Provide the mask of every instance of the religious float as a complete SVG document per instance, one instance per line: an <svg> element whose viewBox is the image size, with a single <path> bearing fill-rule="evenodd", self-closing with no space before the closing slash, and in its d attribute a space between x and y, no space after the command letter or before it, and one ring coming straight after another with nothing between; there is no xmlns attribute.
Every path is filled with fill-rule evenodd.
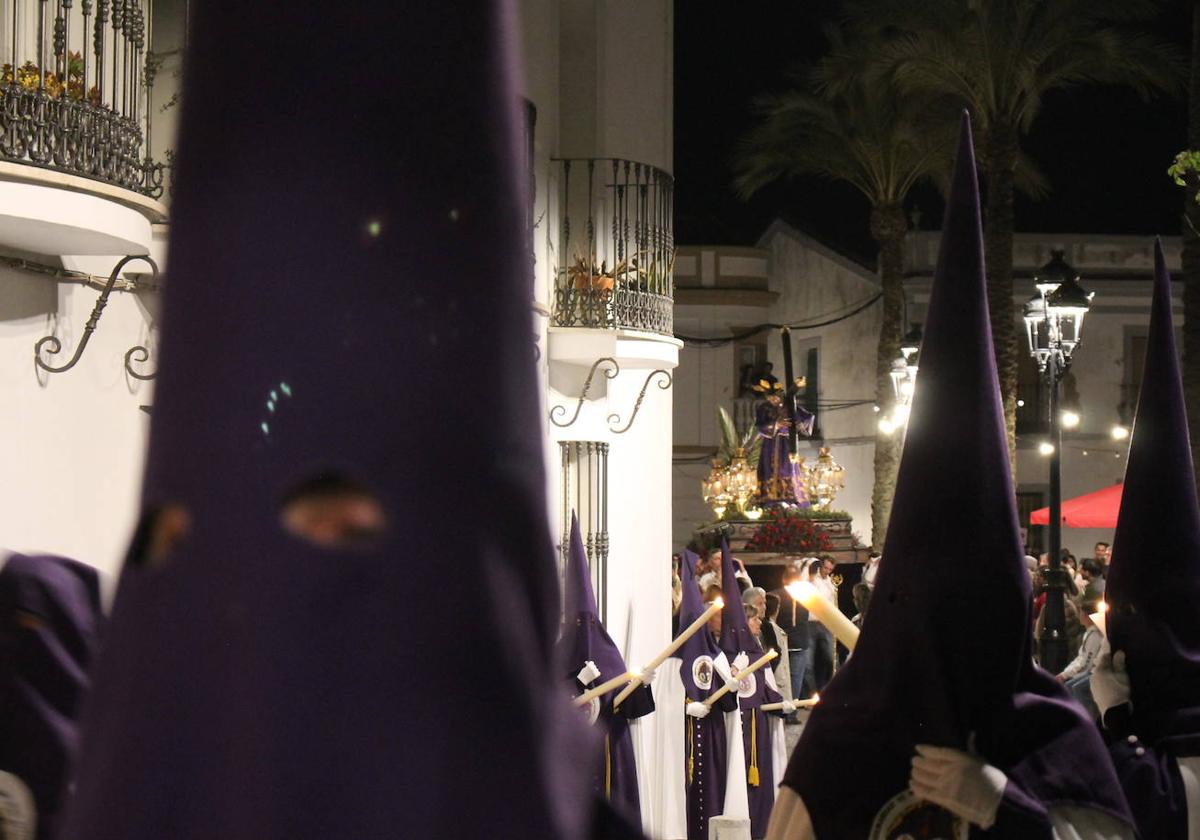
<svg viewBox="0 0 1200 840"><path fill-rule="evenodd" d="M721 443L708 475L701 484L704 500L713 510L715 519L696 530L695 543L703 548L719 545L724 537L737 557L747 565L782 567L794 560L826 554L838 565L864 563L868 552L853 533L850 514L833 508L833 502L845 484L845 470L837 463L828 447L821 447L812 463L796 453L796 437L812 432L812 415L790 402L782 386L763 380L754 387L760 398L756 405L754 424L740 435L727 411L718 408ZM804 379L795 382L802 389Z"/></svg>

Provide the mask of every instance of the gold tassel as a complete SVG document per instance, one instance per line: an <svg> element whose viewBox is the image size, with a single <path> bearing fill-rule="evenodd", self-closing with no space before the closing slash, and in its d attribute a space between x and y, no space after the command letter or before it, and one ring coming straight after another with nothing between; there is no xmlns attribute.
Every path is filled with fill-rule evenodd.
<svg viewBox="0 0 1200 840"><path fill-rule="evenodd" d="M693 719L689 716L685 715L687 722L688 753L688 768L687 772L688 784L691 785L694 778L695 737L693 729Z"/></svg>
<svg viewBox="0 0 1200 840"><path fill-rule="evenodd" d="M748 771L748 779L749 785L757 787L760 783L760 777L758 765L757 748L757 719L758 709L752 709L751 744L751 761Z"/></svg>
<svg viewBox="0 0 1200 840"><path fill-rule="evenodd" d="M611 800L611 777L612 773L611 754L610 738L608 734L605 735L605 794L607 800Z"/></svg>

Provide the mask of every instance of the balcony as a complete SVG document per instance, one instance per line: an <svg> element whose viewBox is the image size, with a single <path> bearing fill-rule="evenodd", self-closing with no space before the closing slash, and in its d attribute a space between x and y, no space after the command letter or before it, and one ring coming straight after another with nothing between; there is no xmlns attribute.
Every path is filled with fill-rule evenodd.
<svg viewBox="0 0 1200 840"><path fill-rule="evenodd" d="M669 336L673 335L674 259L673 212L673 179L663 171L646 164L611 158L557 159L559 182L558 194L561 223L551 325L558 327L640 331Z"/></svg>
<svg viewBox="0 0 1200 840"><path fill-rule="evenodd" d="M22 180L87 191L75 178L101 183L137 194L124 202L132 206L148 206L136 197L158 198L163 192L163 165L153 162L148 142L152 115L149 104L156 60L149 51L148 12L139 0L68 0L52 5L44 0L0 0L0 56L4 62L0 82L0 170L6 180ZM25 174L4 162L58 172L68 178L39 178L36 172ZM112 191L100 189L96 192L112 199Z"/></svg>

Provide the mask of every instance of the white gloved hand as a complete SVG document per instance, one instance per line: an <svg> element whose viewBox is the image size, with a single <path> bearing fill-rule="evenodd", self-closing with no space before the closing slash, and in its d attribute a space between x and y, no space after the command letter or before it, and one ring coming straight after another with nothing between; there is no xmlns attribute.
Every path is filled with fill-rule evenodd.
<svg viewBox="0 0 1200 840"><path fill-rule="evenodd" d="M917 797L945 808L960 817L985 829L992 827L1008 778L999 769L987 764L981 759L959 750L928 745L916 745L917 754L913 759L909 786Z"/></svg>
<svg viewBox="0 0 1200 840"><path fill-rule="evenodd" d="M653 682L656 675L656 670L649 668L643 671L639 674L641 682L645 685L649 685Z"/></svg>
<svg viewBox="0 0 1200 840"><path fill-rule="evenodd" d="M581 684L586 686L600 676L601 672L593 661L588 660L577 674L576 678Z"/></svg>
<svg viewBox="0 0 1200 840"><path fill-rule="evenodd" d="M1129 677L1126 670L1124 650L1112 654L1107 638L1102 643L1100 652L1096 659L1090 679L1091 692L1102 717L1110 709L1130 701L1131 693Z"/></svg>
<svg viewBox="0 0 1200 840"><path fill-rule="evenodd" d="M730 677L725 678L725 684L730 693L737 694L740 692L740 682L737 678Z"/></svg>
<svg viewBox="0 0 1200 840"><path fill-rule="evenodd" d="M781 711L785 714L789 715L794 713L798 708L794 701L790 700L783 700Z"/></svg>
<svg viewBox="0 0 1200 840"><path fill-rule="evenodd" d="M703 719L710 713L711 709L708 705L698 702L689 702L685 709L687 715L699 719Z"/></svg>

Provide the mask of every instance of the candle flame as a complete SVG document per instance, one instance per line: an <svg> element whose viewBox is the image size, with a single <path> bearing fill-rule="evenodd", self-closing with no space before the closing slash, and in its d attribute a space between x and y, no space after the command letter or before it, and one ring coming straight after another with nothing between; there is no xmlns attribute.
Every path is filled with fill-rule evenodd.
<svg viewBox="0 0 1200 840"><path fill-rule="evenodd" d="M1105 613L1109 610L1109 606L1105 601L1101 600L1097 606L1097 613L1101 615Z"/></svg>
<svg viewBox="0 0 1200 840"><path fill-rule="evenodd" d="M713 600L712 605L718 608L723 608L724 602L722 598L718 597Z"/></svg>
<svg viewBox="0 0 1200 840"><path fill-rule="evenodd" d="M805 580L788 584L785 588L789 595L795 600L807 606L807 605L820 596L814 586Z"/></svg>
<svg viewBox="0 0 1200 840"><path fill-rule="evenodd" d="M814 703L819 703L820 701L820 697L819 693L814 693L812 699Z"/></svg>

